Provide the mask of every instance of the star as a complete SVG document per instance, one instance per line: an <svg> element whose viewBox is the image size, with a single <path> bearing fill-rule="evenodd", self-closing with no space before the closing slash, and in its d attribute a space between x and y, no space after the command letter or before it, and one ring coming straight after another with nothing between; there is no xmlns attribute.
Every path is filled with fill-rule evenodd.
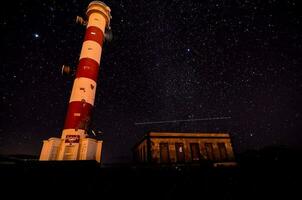
<svg viewBox="0 0 302 200"><path fill-rule="evenodd" d="M34 38L39 38L41 36L37 33L35 33L33 34Z"/></svg>
<svg viewBox="0 0 302 200"><path fill-rule="evenodd" d="M284 5L276 0L265 2L219 3L219 1L210 1L206 4L200 4L193 1L171 1L170 5L156 1L142 0L142 3L130 3L126 0L109 2L112 13L111 25L115 36L112 43L104 43L101 59L96 96L93 111L92 122L99 125L107 140L119 144L122 140L126 143L123 148L112 149L118 145L113 145L104 150L106 161L112 162L114 157L118 157L131 149L135 137L138 141L144 133L150 129L156 130L165 129L182 132L182 126L191 130L202 131L226 125L234 138L234 144L238 146L238 150L243 151L247 148L257 148L273 144L297 144L298 127L297 123L302 115L296 107L297 102L301 102L302 83L300 66L301 32L297 27L302 23L299 13L296 8L298 0L285 1ZM17 3L20 12L11 12L4 16L0 23L4 28L3 33L5 54L2 62L3 68L0 78L6 84L2 85L3 94L0 99L8 105L1 110L4 118L1 136L0 152L18 153L14 145L8 146L11 140L24 142L20 136L27 130L28 144L36 144L20 153L40 154L41 138L60 137L62 130L74 77L65 78L59 77L60 66L66 62L77 66L85 31L81 26L74 26L71 16L85 14L85 4L76 3L70 4L59 2L37 4L33 1L8 1L12 10ZM132 121L187 119L226 116L232 115L232 120L227 121L219 120L212 124L189 122L179 123L179 126L148 126L140 128L134 127Z"/></svg>

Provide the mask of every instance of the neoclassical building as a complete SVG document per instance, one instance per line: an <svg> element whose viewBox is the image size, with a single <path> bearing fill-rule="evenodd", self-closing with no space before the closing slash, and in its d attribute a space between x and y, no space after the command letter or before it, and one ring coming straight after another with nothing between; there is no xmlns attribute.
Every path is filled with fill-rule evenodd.
<svg viewBox="0 0 302 200"><path fill-rule="evenodd" d="M204 161L209 161L215 164L221 164L225 163L234 164L235 159L230 136L228 133L186 133L150 132L143 137L141 141L136 144L133 149L134 157L137 162L144 163L172 164L191 163L198 163Z"/></svg>

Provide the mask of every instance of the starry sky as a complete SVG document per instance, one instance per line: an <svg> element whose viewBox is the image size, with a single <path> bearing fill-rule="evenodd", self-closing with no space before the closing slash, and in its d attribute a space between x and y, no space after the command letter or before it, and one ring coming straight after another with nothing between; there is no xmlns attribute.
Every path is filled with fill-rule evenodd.
<svg viewBox="0 0 302 200"><path fill-rule="evenodd" d="M259 149L267 146L282 145L297 147L302 144L302 138L298 131L302 120L299 105L302 101L302 56L302 14L299 8L300 0L221 0L187 1L107 0L106 4L111 7L113 39L110 43L104 43L94 111L92 118L91 129L102 131L97 137L104 140L103 153L103 162L127 162L131 160L131 148L147 131L176 131L180 132L227 131L231 133L236 152L243 152L249 149ZM7 6L1 6L1 56L1 71L0 154L28 154L39 155L44 139L61 136L73 80L73 77L64 77L60 75L61 66L65 64L76 68L86 28L75 23L76 15L85 17L85 11L90 1L17 0L7 2ZM192 121L158 124L134 124L140 122L209 118L212 117L231 117L223 120Z"/></svg>

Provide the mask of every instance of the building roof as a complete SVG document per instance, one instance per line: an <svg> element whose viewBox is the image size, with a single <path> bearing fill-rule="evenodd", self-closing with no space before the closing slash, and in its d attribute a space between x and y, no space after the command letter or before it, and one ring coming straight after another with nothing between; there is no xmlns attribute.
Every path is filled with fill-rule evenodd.
<svg viewBox="0 0 302 200"><path fill-rule="evenodd" d="M216 138L219 137L224 138L228 138L230 137L229 133L200 133L202 132L195 133L193 132L187 133L173 132L151 132L147 134L147 136L154 137L203 137L207 138L212 137Z"/></svg>
<svg viewBox="0 0 302 200"><path fill-rule="evenodd" d="M146 139L149 138L225 138L223 139L229 138L230 140L230 134L225 132L224 133L220 132L214 133L216 132L149 132L133 146L133 150L134 149Z"/></svg>

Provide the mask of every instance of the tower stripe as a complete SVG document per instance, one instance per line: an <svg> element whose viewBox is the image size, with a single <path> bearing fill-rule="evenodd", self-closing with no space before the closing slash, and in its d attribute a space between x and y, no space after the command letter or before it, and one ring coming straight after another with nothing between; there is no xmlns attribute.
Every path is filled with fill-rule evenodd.
<svg viewBox="0 0 302 200"><path fill-rule="evenodd" d="M84 77L89 78L97 82L98 75L99 69L99 64L94 60L90 58L84 58L80 59L77 69L76 76L76 78L80 77Z"/></svg>
<svg viewBox="0 0 302 200"><path fill-rule="evenodd" d="M101 29L95 26L91 26L86 29L86 31L84 41L91 40L96 42L100 44L101 47L103 43L103 41L104 35Z"/></svg>
<svg viewBox="0 0 302 200"><path fill-rule="evenodd" d="M94 105L94 101L96 89L96 83L94 80L87 78L81 77L74 79L74 82L71 95L70 98L70 102L78 101L82 101L88 103L92 105Z"/></svg>
<svg viewBox="0 0 302 200"><path fill-rule="evenodd" d="M83 44L80 56L80 59L85 58L89 58L94 59L99 65L101 56L102 48L100 44L96 42L91 40L86 40L88 41L84 41Z"/></svg>
<svg viewBox="0 0 302 200"><path fill-rule="evenodd" d="M105 30L106 24L106 19L104 17L102 13L98 12L92 12L92 14L90 10L89 14L90 13L88 22L87 27L89 27L93 26L97 27L101 29L104 34Z"/></svg>
<svg viewBox="0 0 302 200"><path fill-rule="evenodd" d="M89 124L91 111L93 106L88 103L79 101L75 101L77 102L70 102L68 108L67 114L65 122L64 129L79 129L86 130L87 125Z"/></svg>

